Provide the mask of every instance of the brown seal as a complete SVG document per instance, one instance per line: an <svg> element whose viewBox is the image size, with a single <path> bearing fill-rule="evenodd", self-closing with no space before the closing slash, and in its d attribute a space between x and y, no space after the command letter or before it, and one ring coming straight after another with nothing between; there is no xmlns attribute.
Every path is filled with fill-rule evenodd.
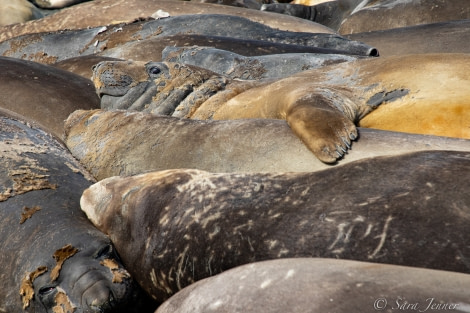
<svg viewBox="0 0 470 313"><path fill-rule="evenodd" d="M32 4L26 0L17 0L13 1L9 0L0 0L0 27L2 26L19 23L23 23L30 20L42 18L43 14Z"/></svg>
<svg viewBox="0 0 470 313"><path fill-rule="evenodd" d="M7 112L11 115L18 114L22 120L26 120L32 124L38 125L58 138L62 138L64 121L72 112L78 109L93 109L99 107L99 99L96 94L91 81L70 72L34 62L4 57L0 57L0 98L0 112Z"/></svg>
<svg viewBox="0 0 470 313"><path fill-rule="evenodd" d="M345 260L318 258L288 258L247 264L195 283L185 288L166 301L157 309L156 313L229 312L259 313L261 307L264 312L276 313L295 312L372 312L376 311L393 312L401 309L440 312L454 311L463 313L470 305L466 292L470 286L470 275L411 267Z"/></svg>
<svg viewBox="0 0 470 313"><path fill-rule="evenodd" d="M84 167L98 180L117 175L127 176L152 171L176 168L193 168L215 172L302 172L323 170L331 166L319 161L292 132L285 121L270 119L246 119L221 121L182 119L139 112L94 110L96 111L77 111L70 115L65 124L65 142L68 148ZM383 131L363 128L359 130L360 139L342 160L336 164L340 165L365 158L383 155L397 155L420 150L453 150L470 151L470 140Z"/></svg>
<svg viewBox="0 0 470 313"><path fill-rule="evenodd" d="M465 191L470 182L470 163L470 152L446 151L422 151L398 156L369 158L318 172L298 173L210 173L197 170L179 169L154 172L127 177L116 176L102 180L84 191L80 203L88 218L101 230L110 236L125 264L131 265L128 269L142 287L158 301L162 301L177 291L199 280L237 266L262 260L292 257L318 257L335 258L419 267L469 273L470 250L467 231L470 220L470 194Z"/></svg>
<svg viewBox="0 0 470 313"><path fill-rule="evenodd" d="M163 62L102 62L95 66L93 80L101 101L102 108L111 108L141 110L161 114L199 119L224 119L269 118L285 119L294 132L321 161L334 162L343 155L357 135L355 125L388 130L466 138L470 138L470 130L466 123L470 118L469 101L470 89L469 78L466 74L470 69L470 54L439 54L412 55L378 58L371 58L338 64L302 72L277 81L237 81L194 66Z"/></svg>

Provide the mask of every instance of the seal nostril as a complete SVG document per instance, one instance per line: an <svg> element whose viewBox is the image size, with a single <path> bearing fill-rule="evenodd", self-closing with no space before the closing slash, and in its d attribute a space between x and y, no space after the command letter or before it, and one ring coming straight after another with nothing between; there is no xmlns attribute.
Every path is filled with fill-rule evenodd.
<svg viewBox="0 0 470 313"><path fill-rule="evenodd" d="M113 250L112 246L108 244L101 248L97 253L95 257L96 259L105 258L106 258L112 255L113 254Z"/></svg>
<svg viewBox="0 0 470 313"><path fill-rule="evenodd" d="M44 296L45 296L52 293L54 290L55 292L56 287L52 286L45 286L47 287L43 287L39 289L39 295Z"/></svg>

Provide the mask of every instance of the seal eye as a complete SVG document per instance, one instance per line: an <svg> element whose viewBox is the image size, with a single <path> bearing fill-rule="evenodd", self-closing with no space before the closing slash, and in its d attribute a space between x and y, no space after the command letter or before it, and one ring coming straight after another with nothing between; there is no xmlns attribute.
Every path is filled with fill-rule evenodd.
<svg viewBox="0 0 470 313"><path fill-rule="evenodd" d="M56 287L52 286L45 286L47 287L43 287L39 289L39 295L44 296L45 296L53 292L54 290L55 292Z"/></svg>
<svg viewBox="0 0 470 313"><path fill-rule="evenodd" d="M150 68L149 69L149 74L156 75L160 73L161 73L161 69L159 67L155 66L154 66Z"/></svg>

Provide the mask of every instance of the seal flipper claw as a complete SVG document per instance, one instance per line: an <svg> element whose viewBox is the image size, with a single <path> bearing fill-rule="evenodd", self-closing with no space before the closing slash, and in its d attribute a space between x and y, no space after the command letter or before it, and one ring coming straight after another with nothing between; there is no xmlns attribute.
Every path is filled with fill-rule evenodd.
<svg viewBox="0 0 470 313"><path fill-rule="evenodd" d="M328 104L328 99L321 96L318 96L313 99L310 97L303 97L295 100L286 113L286 120L293 131L304 143L322 162L329 163L333 163L344 156L348 149L350 149L350 143L345 139L358 132L357 131L354 123L338 110Z"/></svg>

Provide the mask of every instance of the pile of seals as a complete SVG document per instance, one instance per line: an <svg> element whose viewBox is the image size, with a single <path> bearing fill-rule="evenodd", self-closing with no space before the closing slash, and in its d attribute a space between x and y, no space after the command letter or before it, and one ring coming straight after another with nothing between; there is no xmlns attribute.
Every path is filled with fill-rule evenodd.
<svg viewBox="0 0 470 313"><path fill-rule="evenodd" d="M465 191L470 182L470 50L467 44L470 10L461 0L444 4L442 0L316 1L310 5L295 3L263 3L256 1L224 1L224 5L197 1L157 0L98 0L90 1L33 1L43 10L36 20L0 27L0 242L3 285L0 289L0 312L278 312L353 312L410 310L470 312L470 249L467 227L470 221L470 195Z"/></svg>

